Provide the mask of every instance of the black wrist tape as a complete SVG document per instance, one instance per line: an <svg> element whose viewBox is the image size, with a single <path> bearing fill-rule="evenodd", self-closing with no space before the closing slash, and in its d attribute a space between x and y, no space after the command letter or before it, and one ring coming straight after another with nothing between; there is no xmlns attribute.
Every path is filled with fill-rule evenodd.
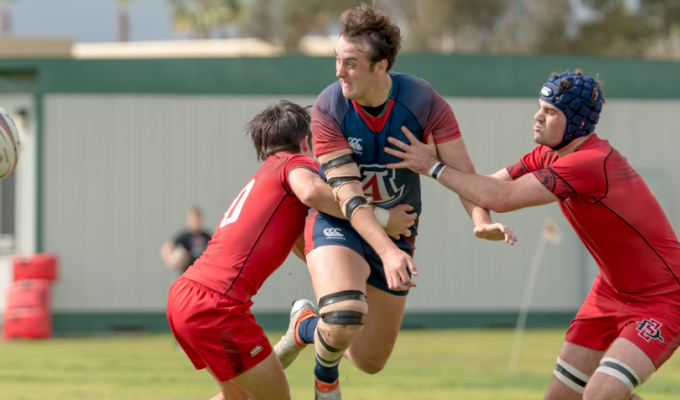
<svg viewBox="0 0 680 400"><path fill-rule="evenodd" d="M434 168L432 172L431 177L435 179L438 179L439 174L442 172L445 167L445 164L441 163L438 163Z"/></svg>

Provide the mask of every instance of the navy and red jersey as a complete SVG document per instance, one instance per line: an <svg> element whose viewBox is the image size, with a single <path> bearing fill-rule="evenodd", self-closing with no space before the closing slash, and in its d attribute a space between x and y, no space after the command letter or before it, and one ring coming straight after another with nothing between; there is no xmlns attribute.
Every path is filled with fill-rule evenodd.
<svg viewBox="0 0 680 400"><path fill-rule="evenodd" d="M290 172L298 168L305 168L317 174L319 164L315 159L302 155L278 154L268 158L248 182L233 202L223 217L204 253L183 276L199 283L238 301L245 302L255 295L265 281L285 260L297 239L303 232L308 209L294 194L289 184L288 177Z"/></svg>
<svg viewBox="0 0 680 400"><path fill-rule="evenodd" d="M385 109L381 115L375 117L370 115L355 101L345 98L342 93L341 83L337 81L326 88L315 101L312 111L312 129L315 152L317 156L341 149L351 149L361 172L363 190L366 196L373 198L373 202L384 208L391 208L398 204L410 204L420 216L421 210L421 200L419 174L407 169L387 169L385 164L403 161L384 152L384 146L399 149L386 141L389 136L408 143L408 139L401 130L402 125L406 127L421 141L425 141L432 133L437 144L453 140L461 136L458 124L451 108L441 96L437 94L427 82L411 75L391 72L392 87Z"/></svg>
<svg viewBox="0 0 680 400"><path fill-rule="evenodd" d="M516 179L528 173L533 173L544 186L559 198L560 209L598 264L604 281L618 292L645 297L680 292L680 244L665 214L655 196L644 181L621 154L606 141L592 135L574 152L562 157L548 147L540 145L507 170L512 178Z"/></svg>

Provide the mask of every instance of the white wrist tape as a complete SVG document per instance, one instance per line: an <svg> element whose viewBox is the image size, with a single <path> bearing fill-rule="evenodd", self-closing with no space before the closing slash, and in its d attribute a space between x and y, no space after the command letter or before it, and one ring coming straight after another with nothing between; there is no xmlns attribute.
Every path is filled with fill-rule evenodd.
<svg viewBox="0 0 680 400"><path fill-rule="evenodd" d="M388 224L390 215L389 211L380 207L376 206L374 210L374 214L379 223L380 223L381 227L385 228Z"/></svg>
<svg viewBox="0 0 680 400"><path fill-rule="evenodd" d="M429 171L429 176L438 180L439 180L446 165L440 162L438 162L433 165Z"/></svg>

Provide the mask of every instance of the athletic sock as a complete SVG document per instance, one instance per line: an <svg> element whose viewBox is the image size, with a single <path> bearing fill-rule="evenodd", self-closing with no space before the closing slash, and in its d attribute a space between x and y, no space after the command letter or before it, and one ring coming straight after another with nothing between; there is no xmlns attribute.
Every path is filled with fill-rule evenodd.
<svg viewBox="0 0 680 400"><path fill-rule="evenodd" d="M319 317L315 317L317 316L300 321L298 325L298 336L301 342L308 344L314 343L314 332L318 323Z"/></svg>
<svg viewBox="0 0 680 400"><path fill-rule="evenodd" d="M317 379L315 383L318 390L322 392L329 392L335 390L339 385L339 384L338 380L330 384L323 382L322 382Z"/></svg>
<svg viewBox="0 0 680 400"><path fill-rule="evenodd" d="M315 376L318 381L330 384L334 383L338 380L339 376L339 364L337 364L333 367L329 368L321 365L317 359L316 364L314 371Z"/></svg>

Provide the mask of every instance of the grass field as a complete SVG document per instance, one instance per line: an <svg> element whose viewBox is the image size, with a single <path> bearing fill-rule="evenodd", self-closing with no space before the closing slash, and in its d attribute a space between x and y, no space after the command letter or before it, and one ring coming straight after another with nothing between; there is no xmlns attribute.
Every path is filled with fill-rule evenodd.
<svg viewBox="0 0 680 400"><path fill-rule="evenodd" d="M0 400L57 400L102 399L106 400L207 399L218 391L208 372L194 370L185 354L175 345L171 335L143 335L79 338L62 338L43 341L14 341L0 344ZM459 330L407 331L401 332L394 352L386 368L378 375L365 375L346 362L341 363L341 384L344 399L382 400L387 399L447 399L482 400L541 399L551 377L551 372L565 333L561 330L529 330L525 335L517 372L511 375L507 373L512 335L512 330ZM680 357L671 360L637 392L646 400L680 400ZM313 399L313 350L309 347L287 371L293 399ZM269 339L273 342L280 335L272 334Z"/></svg>

